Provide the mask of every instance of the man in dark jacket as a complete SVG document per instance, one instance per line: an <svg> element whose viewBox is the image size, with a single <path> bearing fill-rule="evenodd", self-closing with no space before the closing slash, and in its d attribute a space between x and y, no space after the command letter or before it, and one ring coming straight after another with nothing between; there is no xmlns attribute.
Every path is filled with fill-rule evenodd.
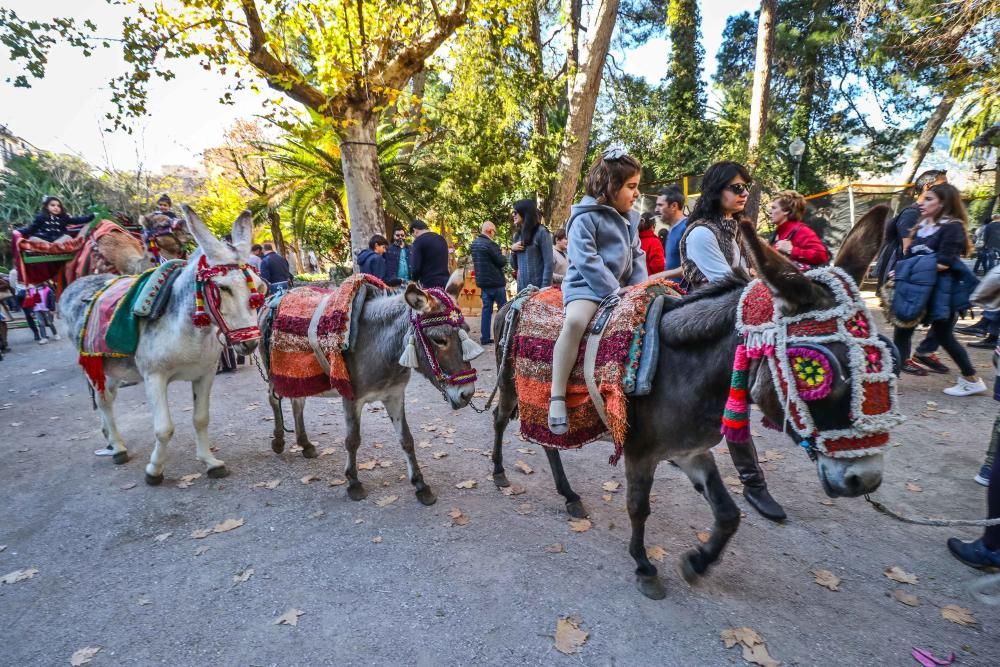
<svg viewBox="0 0 1000 667"><path fill-rule="evenodd" d="M358 256L358 265L361 273L367 274L384 281L387 273L387 267L385 259L385 255L388 243L384 236L377 234L371 237L368 249L363 250Z"/></svg>
<svg viewBox="0 0 1000 667"><path fill-rule="evenodd" d="M390 285L399 285L410 281L410 247L406 242L406 233L402 226L395 226L392 243L388 247L384 256L387 265L385 282Z"/></svg>
<svg viewBox="0 0 1000 667"><path fill-rule="evenodd" d="M449 277L448 260L448 244L442 236L430 230L424 221L417 219L410 225L410 230L414 237L414 241L410 248L410 269L411 279L417 281L425 288L432 287L445 288Z"/></svg>
<svg viewBox="0 0 1000 667"><path fill-rule="evenodd" d="M470 251L474 264L476 285L480 290L483 307L481 317L481 344L485 345L493 343L491 326L494 303L499 310L507 303L506 288L506 280L503 270L508 260L503 255L499 246L494 240L496 233L495 225L488 220L481 226L481 232L471 244Z"/></svg>
<svg viewBox="0 0 1000 667"><path fill-rule="evenodd" d="M272 293L290 289L293 278L287 260L282 256L274 251L272 243L263 243L264 255L261 260L260 275L269 285Z"/></svg>

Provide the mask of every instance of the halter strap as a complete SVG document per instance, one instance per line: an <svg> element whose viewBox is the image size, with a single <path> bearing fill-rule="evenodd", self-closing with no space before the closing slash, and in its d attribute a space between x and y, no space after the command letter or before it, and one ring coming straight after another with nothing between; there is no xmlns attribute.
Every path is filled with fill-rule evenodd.
<svg viewBox="0 0 1000 667"><path fill-rule="evenodd" d="M436 299L443 305L443 310L435 313L421 314L411 313L410 319L415 338L419 342L429 366L435 379L440 383L453 386L459 386L475 382L477 378L477 372L474 367L450 374L444 372L439 363L426 336L425 329L437 326L448 325L460 331L465 320L462 312L450 295L440 288L429 288L424 291Z"/></svg>
<svg viewBox="0 0 1000 667"><path fill-rule="evenodd" d="M199 259L196 271L195 311L192 315L193 324L198 327L207 326L214 322L219 329L226 345L233 345L240 342L259 339L262 334L256 325L235 329L230 328L223 317L220 307L221 300L220 291L212 278L219 275L226 275L230 271L241 271L250 290L249 307L255 310L263 306L264 298L256 289L252 274L254 268L245 263L209 265L206 257L202 255Z"/></svg>

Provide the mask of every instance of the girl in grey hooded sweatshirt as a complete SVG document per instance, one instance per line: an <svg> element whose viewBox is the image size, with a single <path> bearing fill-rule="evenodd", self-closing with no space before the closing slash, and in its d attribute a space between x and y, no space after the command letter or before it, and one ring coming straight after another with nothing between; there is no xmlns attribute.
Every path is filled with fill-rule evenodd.
<svg viewBox="0 0 1000 667"><path fill-rule="evenodd" d="M618 293L624 287L638 284L647 279L645 256L641 249L638 234L639 215L631 209L639 193L638 187L641 166L637 160L618 148L604 151L591 168L585 180L586 195L573 209L566 228L569 241L568 252L570 263L562 286L566 317L553 352L553 371L548 418L550 431L559 436L569 431L565 396L568 380L578 355L579 347L587 326L603 300Z"/></svg>

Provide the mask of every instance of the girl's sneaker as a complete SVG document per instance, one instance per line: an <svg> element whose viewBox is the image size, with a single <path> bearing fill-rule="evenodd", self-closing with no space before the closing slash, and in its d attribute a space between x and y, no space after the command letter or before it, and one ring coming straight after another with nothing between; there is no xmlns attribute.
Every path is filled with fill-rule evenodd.
<svg viewBox="0 0 1000 667"><path fill-rule="evenodd" d="M48 343L48 338L42 338L38 340L38 344L40 345L44 345Z"/></svg>
<svg viewBox="0 0 1000 667"><path fill-rule="evenodd" d="M57 333L55 334L54 334L53 338L55 341L59 341L61 340L61 336Z"/></svg>
<svg viewBox="0 0 1000 667"><path fill-rule="evenodd" d="M987 388L983 380L979 378L975 381L970 381L959 375L956 385L944 389L943 392L948 395L962 397L985 393L987 392Z"/></svg>
<svg viewBox="0 0 1000 667"><path fill-rule="evenodd" d="M974 478L975 482L983 486L989 486L991 477L991 466L987 465L983 465L978 473Z"/></svg>

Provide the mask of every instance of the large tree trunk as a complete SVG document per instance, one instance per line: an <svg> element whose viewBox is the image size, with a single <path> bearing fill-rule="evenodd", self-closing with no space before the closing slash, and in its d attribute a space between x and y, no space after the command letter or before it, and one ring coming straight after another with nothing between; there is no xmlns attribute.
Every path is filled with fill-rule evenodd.
<svg viewBox="0 0 1000 667"><path fill-rule="evenodd" d="M774 44L774 35L776 0L762 0L759 18L749 125L748 166L751 172L758 166L760 158L760 149L766 129L769 100L772 55ZM744 214L756 222L759 207L761 190L759 183L755 181Z"/></svg>
<svg viewBox="0 0 1000 667"><path fill-rule="evenodd" d="M935 110L927 120L921 133L911 151L903 170L903 183L912 183L923 160L957 100L957 95L946 91Z"/></svg>
<svg viewBox="0 0 1000 667"><path fill-rule="evenodd" d="M340 145L343 174L347 199L351 243L352 251L358 251L367 248L370 238L376 234L383 234L385 230L382 189L376 142L376 118L370 114L343 130L342 141ZM357 261L352 252L352 261Z"/></svg>
<svg viewBox="0 0 1000 667"><path fill-rule="evenodd" d="M557 168L558 179L551 191L551 215L547 221L551 227L563 224L568 218L579 180L582 165L588 146L595 108L611 36L616 22L619 0L596 0L592 10L591 24L587 31L589 38L581 54L581 62L574 80L569 100L569 112L565 134L560 151Z"/></svg>
<svg viewBox="0 0 1000 667"><path fill-rule="evenodd" d="M579 37L581 17L581 0L562 0L562 8L567 21L566 48L567 99L572 95L572 89L579 63ZM535 15L539 14L536 9Z"/></svg>

